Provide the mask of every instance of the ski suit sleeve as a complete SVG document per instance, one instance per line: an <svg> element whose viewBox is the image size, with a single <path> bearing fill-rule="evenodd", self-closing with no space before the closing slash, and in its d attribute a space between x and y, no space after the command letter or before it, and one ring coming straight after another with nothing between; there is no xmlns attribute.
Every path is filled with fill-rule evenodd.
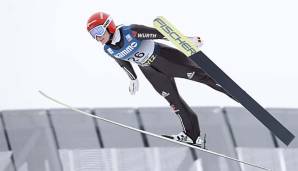
<svg viewBox="0 0 298 171"><path fill-rule="evenodd" d="M157 29L150 27L142 25L141 25L134 24L130 25L131 29L134 33L134 37L141 40L150 39L161 39L168 40L167 38L160 33ZM200 44L201 47L202 42L201 38L198 36L191 36L193 37L188 36L188 38L196 44Z"/></svg>
<svg viewBox="0 0 298 171"><path fill-rule="evenodd" d="M115 58L114 58L118 64L122 67L127 74L131 80L133 80L137 79L136 73L135 73L133 68L130 62Z"/></svg>
<svg viewBox="0 0 298 171"><path fill-rule="evenodd" d="M157 29L150 27L142 25L133 24L129 26L131 27L131 29L134 33L134 37L136 37L136 38L141 40L150 39L166 39Z"/></svg>

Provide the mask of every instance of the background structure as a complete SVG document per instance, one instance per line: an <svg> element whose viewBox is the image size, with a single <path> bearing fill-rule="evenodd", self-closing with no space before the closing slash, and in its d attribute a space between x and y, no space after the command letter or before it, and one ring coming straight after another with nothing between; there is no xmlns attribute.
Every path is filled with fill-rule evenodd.
<svg viewBox="0 0 298 171"><path fill-rule="evenodd" d="M258 171L258 169L211 155L162 140L144 135L85 116L69 110L61 109L52 109L50 110L13 110L1 112L0 133L0 171L112 171L116 170L123 171L139 170L144 171L161 171L165 170L182 171ZM222 108L218 107L193 107L199 117L202 131L207 134L207 148L220 153L278 171L296 171L298 167L298 142L296 138L287 148L278 140L258 121L243 108L233 107ZM82 109L96 115L141 129L159 134L174 134L182 130L178 117L167 108L161 107L153 108L108 108ZM289 109L269 108L270 112L297 136L298 130L297 124L298 116L298 109Z"/></svg>

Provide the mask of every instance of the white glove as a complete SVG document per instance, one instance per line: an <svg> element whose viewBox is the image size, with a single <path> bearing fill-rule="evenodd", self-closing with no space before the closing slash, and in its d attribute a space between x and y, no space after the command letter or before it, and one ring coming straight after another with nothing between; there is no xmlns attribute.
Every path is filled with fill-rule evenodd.
<svg viewBox="0 0 298 171"><path fill-rule="evenodd" d="M131 95L134 95L139 89L139 83L138 79L134 79L136 80L131 80L130 82L129 91Z"/></svg>
<svg viewBox="0 0 298 171"><path fill-rule="evenodd" d="M189 38L196 46L200 48L203 44L203 43L200 37L189 37Z"/></svg>

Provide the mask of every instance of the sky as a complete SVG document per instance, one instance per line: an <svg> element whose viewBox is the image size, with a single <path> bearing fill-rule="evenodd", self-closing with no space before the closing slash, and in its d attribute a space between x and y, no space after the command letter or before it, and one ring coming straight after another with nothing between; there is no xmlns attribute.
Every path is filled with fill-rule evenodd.
<svg viewBox="0 0 298 171"><path fill-rule="evenodd" d="M164 16L178 27L185 34L189 36L199 36L205 41L201 50L258 102L265 107L298 108L298 71L297 67L298 61L297 43L298 37L298 24L297 20L298 12L298 2L291 0L252 0L248 1L230 0L221 1L215 0L162 1L152 0L148 1L92 0L29 0L25 1L15 0L1 0L0 5L0 19L1 23L0 42L0 110L39 108L55 108L62 107L43 98L37 91L41 90L73 106L80 107L135 107L168 106L166 100L156 92L142 74L137 66L133 65L138 76L140 84L139 92L133 96L128 92L129 78L113 59L105 54L100 44L93 40L86 30L86 23L89 16L95 12L102 11L111 14L117 25L141 24L149 26L154 26L152 22L156 16ZM202 84L181 79L175 79L181 95L190 106L241 106L224 95L213 90Z"/></svg>

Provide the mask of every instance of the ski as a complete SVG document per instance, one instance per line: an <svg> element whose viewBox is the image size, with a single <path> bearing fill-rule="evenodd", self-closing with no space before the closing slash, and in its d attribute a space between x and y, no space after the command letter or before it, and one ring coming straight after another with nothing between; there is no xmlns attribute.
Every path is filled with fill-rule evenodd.
<svg viewBox="0 0 298 171"><path fill-rule="evenodd" d="M221 157L247 165L260 169L270 171L270 169L253 164L230 157L223 154L217 153L210 150L204 149L201 148L194 145L189 144L181 142L168 138L161 136L163 135L154 134L154 133L139 129L123 124L95 115L92 114L78 109L73 107L50 96L39 90L38 92L44 97L51 101L63 106L67 108L80 114L81 114L94 118L107 122L111 124L119 126L130 130L144 134L157 138L168 141L174 143L182 145L188 147L205 152L216 156Z"/></svg>
<svg viewBox="0 0 298 171"><path fill-rule="evenodd" d="M289 145L295 137L292 133L259 104L239 86L226 74L213 62L197 47L174 26L167 20L163 17L157 17L153 22L155 28L158 30L181 51L188 57L189 57L201 68L211 77L219 84L233 97L262 123L276 136L281 140L284 144Z"/></svg>

